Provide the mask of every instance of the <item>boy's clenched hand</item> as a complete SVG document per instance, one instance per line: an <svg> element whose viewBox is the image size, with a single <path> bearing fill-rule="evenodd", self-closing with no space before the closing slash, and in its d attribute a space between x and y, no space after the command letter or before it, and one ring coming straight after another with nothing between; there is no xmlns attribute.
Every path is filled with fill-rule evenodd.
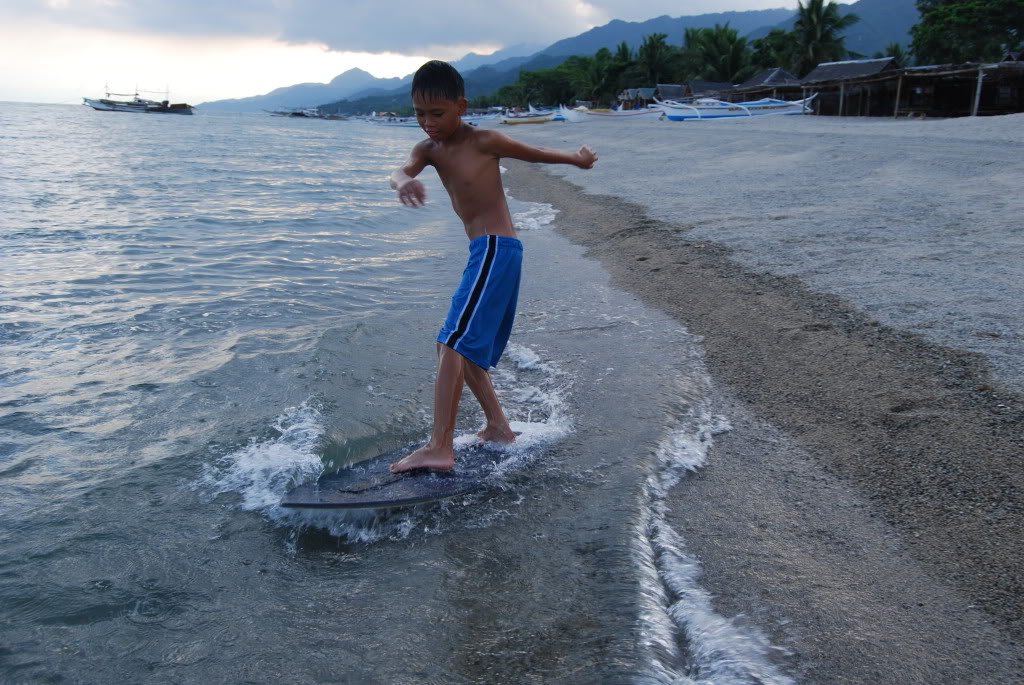
<svg viewBox="0 0 1024 685"><path fill-rule="evenodd" d="M594 163L598 160L598 154L587 145L582 145L579 149L576 154L577 157L576 166L583 169L589 169L593 167Z"/></svg>

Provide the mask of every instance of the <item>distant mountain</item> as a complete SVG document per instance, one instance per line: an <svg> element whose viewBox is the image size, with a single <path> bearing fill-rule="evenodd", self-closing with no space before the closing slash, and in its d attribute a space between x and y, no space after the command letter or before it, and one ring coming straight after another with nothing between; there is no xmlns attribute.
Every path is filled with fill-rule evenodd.
<svg viewBox="0 0 1024 685"><path fill-rule="evenodd" d="M642 43L644 36L654 33L666 33L670 44L681 45L685 29L728 24L750 40L763 37L776 28L792 30L797 12L789 8L738 12L727 12L679 17L663 16L640 22L613 21L573 37L560 40L537 52L530 53L536 46L521 44L501 50L491 55L468 54L453 63L465 77L468 97L491 93L502 86L516 82L520 71L551 68L560 64L571 55L591 56L604 46L612 50L624 40L634 49ZM207 111L251 111L324 105L326 109L334 111L372 111L388 110L409 104L408 87L412 77L379 79L359 69L352 69L338 76L328 84L309 83L277 89L266 95L205 103L200 106ZM862 18L846 32L846 45L849 50L865 55L884 50L889 43L910 44L910 28L920 20L915 0L859 0L855 3L840 5L844 14L853 12Z"/></svg>
<svg viewBox="0 0 1024 685"><path fill-rule="evenodd" d="M794 15L794 10L760 10L743 12L730 12L673 18L665 16L641 22L628 22L617 20L574 37L561 40L532 55L512 57L466 70L461 60L454 63L464 76L467 96L471 99L479 95L492 93L502 86L515 83L521 71L552 68L562 63L571 55L592 55L603 46L613 50L623 39L635 49L641 44L645 35L659 32L668 33L670 43L681 44L685 29L691 27L709 27L726 22L743 33ZM409 104L408 88L400 88L389 92L378 92L369 97L348 97L346 102L335 101L324 106L329 111L386 111ZM488 57L493 58L512 51L511 47Z"/></svg>
<svg viewBox="0 0 1024 685"><path fill-rule="evenodd" d="M354 68L341 74L328 83L306 83L278 88L267 94L236 99L227 99L202 103L198 106L207 111L247 112L269 110L285 110L314 107L322 103L348 99L359 99L384 94L406 85L411 81L412 76L385 79L377 78L362 69ZM483 65L498 62L508 63L509 67L528 61L539 45L523 43L500 50L491 55L481 55L470 53L454 63L461 71L468 71Z"/></svg>
<svg viewBox="0 0 1024 685"><path fill-rule="evenodd" d="M355 68L344 72L327 83L305 83L276 89L267 94L245 98L221 100L203 103L198 106L207 111L222 111L243 112L314 107L321 103L354 97L361 97L374 92L386 92L409 82L411 77L383 79L377 78L363 70Z"/></svg>
<svg viewBox="0 0 1024 685"><path fill-rule="evenodd" d="M489 55L480 55L476 53L469 53L462 58L451 63L462 73L464 73L485 65L494 65L503 61L520 63L526 61L531 56L539 51L544 45L536 44L520 43L498 51Z"/></svg>
<svg viewBox="0 0 1024 685"><path fill-rule="evenodd" d="M910 29L921 19L914 0L859 0L852 4L840 4L840 12L844 15L854 13L862 19L845 32L845 45L848 50L863 55L870 56L885 49L890 43L898 43L907 48L911 42ZM776 24L759 28L748 35L749 40L764 37L773 29L793 30L797 14L792 15Z"/></svg>
<svg viewBox="0 0 1024 685"><path fill-rule="evenodd" d="M644 36L655 33L664 33L668 35L667 43L681 46L685 29L690 28L712 27L717 24L723 25L727 23L742 36L768 25L774 25L794 17L795 11L791 9L770 9L751 11L718 13L676 17L662 16L642 22L630 22L615 20L573 37L558 41L542 51L548 55L580 55L591 56L604 46L614 51L615 47L624 40L635 50L642 43Z"/></svg>

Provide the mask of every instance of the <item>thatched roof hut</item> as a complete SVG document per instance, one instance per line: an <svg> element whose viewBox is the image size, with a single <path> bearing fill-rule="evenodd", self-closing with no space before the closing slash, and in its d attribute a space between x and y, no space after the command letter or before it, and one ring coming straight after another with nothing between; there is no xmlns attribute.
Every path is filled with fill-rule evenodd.
<svg viewBox="0 0 1024 685"><path fill-rule="evenodd" d="M800 96L801 90L801 81L794 75L780 67L763 70L749 79L733 88L732 93L735 97L731 98L734 102L737 98L745 100L757 97L766 97L786 99Z"/></svg>
<svg viewBox="0 0 1024 685"><path fill-rule="evenodd" d="M732 92L734 85L730 83L715 82L700 80L691 80L683 84L657 84L657 94L659 98L676 100L693 97L719 97L726 93Z"/></svg>
<svg viewBox="0 0 1024 685"><path fill-rule="evenodd" d="M991 64L931 65L898 69L892 57L821 64L802 80L803 94L816 94L815 109L817 114L848 116L934 116L949 117L983 114L1002 114L1024 111L1024 62L1018 61L1011 52L1003 62Z"/></svg>
<svg viewBox="0 0 1024 685"><path fill-rule="evenodd" d="M733 90L733 83L721 82L716 82L701 80L692 80L686 83L690 95L695 97L716 95Z"/></svg>
<svg viewBox="0 0 1024 685"><path fill-rule="evenodd" d="M896 70L895 60L892 56L883 58L863 59L824 63L820 64L801 81L805 85L848 81L874 77L886 71Z"/></svg>

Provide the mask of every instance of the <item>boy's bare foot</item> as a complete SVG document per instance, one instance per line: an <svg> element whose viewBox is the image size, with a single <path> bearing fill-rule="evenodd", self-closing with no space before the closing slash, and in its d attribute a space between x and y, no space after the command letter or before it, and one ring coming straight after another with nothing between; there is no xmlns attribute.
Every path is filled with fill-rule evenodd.
<svg viewBox="0 0 1024 685"><path fill-rule="evenodd" d="M509 426L501 427L497 427L489 425L476 434L484 441L505 444L509 444L514 443L516 439L516 435Z"/></svg>
<svg viewBox="0 0 1024 685"><path fill-rule="evenodd" d="M455 465L454 453L451 448L432 448L428 446L424 446L391 465L389 468L392 473L400 473L420 469L429 469L441 471L451 471Z"/></svg>

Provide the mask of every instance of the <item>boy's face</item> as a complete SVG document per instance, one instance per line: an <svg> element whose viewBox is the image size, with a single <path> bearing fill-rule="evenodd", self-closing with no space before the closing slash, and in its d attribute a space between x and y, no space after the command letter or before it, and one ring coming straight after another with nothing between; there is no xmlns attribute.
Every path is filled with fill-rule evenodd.
<svg viewBox="0 0 1024 685"><path fill-rule="evenodd" d="M445 140L458 130L462 123L461 117L466 111L469 102L464 98L453 100L426 95L422 93L415 93L413 97L414 110L418 123L432 140Z"/></svg>

